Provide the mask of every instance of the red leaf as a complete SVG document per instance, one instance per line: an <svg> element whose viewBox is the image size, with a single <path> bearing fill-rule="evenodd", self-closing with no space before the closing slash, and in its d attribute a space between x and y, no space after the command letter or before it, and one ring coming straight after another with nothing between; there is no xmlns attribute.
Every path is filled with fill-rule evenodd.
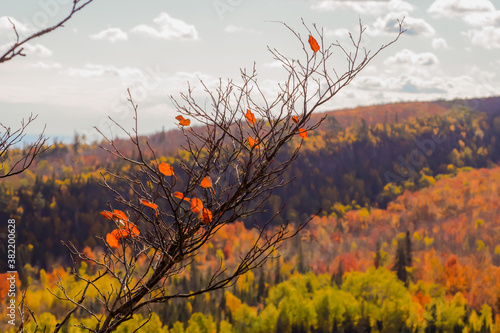
<svg viewBox="0 0 500 333"><path fill-rule="evenodd" d="M203 208L203 204L201 200L197 198L192 198L191 201L191 210L195 213L199 213L201 212Z"/></svg>
<svg viewBox="0 0 500 333"><path fill-rule="evenodd" d="M144 205L156 210L159 207L154 203L152 203L147 200L143 199L142 198L141 203Z"/></svg>
<svg viewBox="0 0 500 333"><path fill-rule="evenodd" d="M182 126L189 126L191 122L189 119L185 119L182 115L180 115L175 118L175 119L179 120L179 124Z"/></svg>
<svg viewBox="0 0 500 333"><path fill-rule="evenodd" d="M106 241L109 245L110 247L115 249L119 247L119 243L118 240L113 233L108 233L106 237ZM116 231L115 229L114 231Z"/></svg>
<svg viewBox="0 0 500 333"><path fill-rule="evenodd" d="M203 212L201 217L202 223L206 224L209 224L212 220L212 214L210 210L206 208L205 209L204 207Z"/></svg>
<svg viewBox="0 0 500 333"><path fill-rule="evenodd" d="M320 48L316 40L313 36L309 35L309 42L311 49L315 52L317 52Z"/></svg>
<svg viewBox="0 0 500 333"><path fill-rule="evenodd" d="M174 196L174 197L185 200L189 202L190 200L189 198L185 197L183 193L178 191L173 194Z"/></svg>
<svg viewBox="0 0 500 333"><path fill-rule="evenodd" d="M256 121L256 119L253 113L252 113L248 108L245 116L248 122L252 124L254 124Z"/></svg>
<svg viewBox="0 0 500 333"><path fill-rule="evenodd" d="M108 219L112 220L113 218L113 213L109 211L104 211L100 212L101 215Z"/></svg>
<svg viewBox="0 0 500 333"><path fill-rule="evenodd" d="M124 227L120 227L120 231L122 234L125 239L131 235L132 237L136 237L140 235L140 232L135 224L129 222L127 223L126 223Z"/></svg>
<svg viewBox="0 0 500 333"><path fill-rule="evenodd" d="M256 139L255 141L252 137L248 137L248 140L250 147L256 148L256 150L259 146L256 141Z"/></svg>
<svg viewBox="0 0 500 333"><path fill-rule="evenodd" d="M116 208L113 212L113 219L118 220L128 221L128 218L126 214L120 210L116 210Z"/></svg>
<svg viewBox="0 0 500 333"><path fill-rule="evenodd" d="M174 175L174 171L172 166L170 166L170 164L163 162L158 167L160 172L166 176L172 176Z"/></svg>
<svg viewBox="0 0 500 333"><path fill-rule="evenodd" d="M208 188L212 187L212 181L210 177L209 176L205 176L207 177L204 177L200 184L202 188Z"/></svg>

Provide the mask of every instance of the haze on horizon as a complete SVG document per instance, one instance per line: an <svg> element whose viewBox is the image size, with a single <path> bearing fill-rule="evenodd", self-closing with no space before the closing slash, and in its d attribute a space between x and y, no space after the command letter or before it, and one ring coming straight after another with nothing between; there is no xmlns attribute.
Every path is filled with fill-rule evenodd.
<svg viewBox="0 0 500 333"><path fill-rule="evenodd" d="M188 80L201 93L199 78L213 87L220 78L238 79L239 68L249 68L256 62L259 80L270 95L281 78L282 71L267 50L267 45L292 56L297 45L290 33L279 21L285 22L303 35L307 35L301 24L301 17L308 24L315 23L324 30L327 41L348 44L348 30L355 34L359 31L358 19L367 29L363 42L367 49L375 49L393 39L396 20L404 17L407 31L399 41L384 51L343 91L324 110L394 102L495 96L500 90L498 52L500 48L500 10L490 0L358 1L226 0L178 2L154 0L140 3L131 0L117 1L101 1L97 0L67 22L65 27L32 42L26 49L27 57L18 57L0 67L0 113L4 124L17 127L21 118L33 113L39 115L35 125L29 127L28 134L37 134L46 123L48 136L64 139L73 137L75 132L86 135L91 140L96 138L93 127L106 128L109 115L127 126L131 124L131 111L126 102L126 89L130 88L140 106L140 133L145 134L175 127L176 112L168 96L177 96L186 90ZM31 0L22 2L8 1L0 4L0 50L12 43L13 33L7 17L12 18L22 36L55 22L69 11L69 0ZM339 72L343 70L339 61Z"/></svg>

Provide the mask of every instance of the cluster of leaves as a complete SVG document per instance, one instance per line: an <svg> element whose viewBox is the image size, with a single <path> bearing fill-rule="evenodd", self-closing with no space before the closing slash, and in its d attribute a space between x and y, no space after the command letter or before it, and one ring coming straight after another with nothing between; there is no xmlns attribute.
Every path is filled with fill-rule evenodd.
<svg viewBox="0 0 500 333"><path fill-rule="evenodd" d="M114 221L119 228L106 235L106 241L110 247L115 249L119 247L119 241L131 237L137 237L140 233L136 225L129 221L128 217L123 211L115 209L113 212L109 211L105 211L101 212L101 215L110 220ZM200 221L204 224L209 224L212 220L213 217L211 212L208 208L204 208L202 200L196 197L188 198L181 192L177 191L172 194L172 196L180 200L179 205L186 202L188 203L192 213L197 214ZM170 164L162 162L158 166L159 172L165 176L176 178L174 170ZM139 203L154 210L155 215L158 215L158 205L146 199L141 199ZM209 176L205 176L200 182L200 186L205 189L211 189L215 192L212 185L212 181ZM190 123L182 123L185 119L181 120L181 127L182 126L188 126Z"/></svg>

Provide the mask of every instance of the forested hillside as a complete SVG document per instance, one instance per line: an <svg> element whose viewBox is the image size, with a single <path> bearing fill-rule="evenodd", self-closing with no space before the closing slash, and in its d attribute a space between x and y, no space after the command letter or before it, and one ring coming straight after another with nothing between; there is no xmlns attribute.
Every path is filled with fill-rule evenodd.
<svg viewBox="0 0 500 333"><path fill-rule="evenodd" d="M370 330L384 332L498 332L500 328L500 188L500 166L492 169L463 170L454 175L446 176L426 188L416 192L406 191L384 209L366 208L351 210L337 204L337 213L314 218L302 233L279 250L279 258L269 261L263 268L247 274L232 287L203 296L152 307L154 314L144 332L365 332ZM242 222L225 226L199 254L190 269L167 281L171 289L179 291L194 290L206 281L223 261L223 268L233 269L243 251L251 245L256 230L247 230ZM83 281L76 282L67 267L48 271L27 265L23 274L30 285L29 298L31 309L42 315L38 318L41 325L55 325L57 318L70 308L47 295L46 287L59 294L53 283L61 280L70 293L83 288ZM146 321L148 313L144 311L119 329L119 333L135 328ZM84 264L78 270L89 277L97 274L94 266ZM71 322L91 324L92 318L77 317ZM85 252L99 257L99 248L87 247ZM5 292L7 285L0 285L0 298ZM99 285L102 289L109 282L100 280ZM99 309L99 303L91 303L94 310Z"/></svg>
<svg viewBox="0 0 500 333"><path fill-rule="evenodd" d="M427 187L444 175L453 175L462 167L482 168L495 166L500 157L500 97L471 101L393 104L330 112L321 127L309 134L300 156L285 173L284 181L294 179L286 188L276 190L266 203L267 212L260 217L264 220L282 208L282 213L274 219L277 223L288 220L293 223L307 220L311 215L328 216L353 208L383 208L406 189L413 191ZM108 208L108 202L113 203L113 195L99 185L101 174L107 169L133 173L128 164L117 160L100 148L97 143L89 143L76 135L73 144L56 143L36 161L36 165L17 177L12 177L0 184L0 219L15 218L19 225L19 261L43 268L49 267L56 262L69 263L59 240L69 240L79 247L98 245L97 235L105 235L112 227L102 221L99 212ZM181 131L169 131L142 138L151 144L164 159L174 165L188 157L180 151L174 151L172 147L180 146L183 139ZM118 140L117 144L126 150L129 144L126 140ZM249 226L259 222L259 220L244 221ZM298 138L288 149L293 149L300 142ZM474 106L473 110L467 109L465 105ZM16 151L9 158L16 159Z"/></svg>
<svg viewBox="0 0 500 333"><path fill-rule="evenodd" d="M500 167L496 165L500 158L500 98L470 101L392 104L329 113L325 121L303 141L302 153L285 173L284 181L293 180L286 188L276 190L268 200L263 218L281 210L275 222L288 221L295 225L316 215L301 233L275 252L276 258L238 280L234 286L202 296L151 306L153 317L145 310L119 328L119 333L134 329L149 319L145 332L414 332L499 332L500 326ZM71 273L67 253L59 240L69 240L91 257L102 256L102 241L94 236L105 236L114 226L99 213L110 208L124 209L113 203L113 195L98 184L107 169L135 173L134 169L103 151L97 143L89 143L76 135L74 144L55 143L27 172L0 183L0 219L15 218L18 226L17 258L20 284L30 287L27 299L41 326L54 326L71 305L59 302L46 291L60 293L53 283L63 283L70 294L84 287ZM197 290L220 267L234 269L239 257L250 247L257 231L246 227L259 222L258 218L225 226L199 253L193 265L165 282L171 291ZM173 148L184 140L180 131L170 131L143 138L162 154L160 159L176 167L189 156ZM89 277L98 275L95 265L76 262L79 273ZM82 311L72 319L72 324L93 325ZM103 310L90 293L87 306L98 312ZM119 288L105 278L98 281L100 289ZM5 298L8 286L1 277L0 298ZM302 142L298 138L287 148L289 152ZM129 150L127 141L117 140L119 146ZM9 157L15 159L18 150Z"/></svg>

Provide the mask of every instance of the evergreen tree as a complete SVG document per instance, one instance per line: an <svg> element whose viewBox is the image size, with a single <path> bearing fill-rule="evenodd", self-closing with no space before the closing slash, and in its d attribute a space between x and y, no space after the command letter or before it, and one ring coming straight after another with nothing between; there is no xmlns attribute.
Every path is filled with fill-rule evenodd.
<svg viewBox="0 0 500 333"><path fill-rule="evenodd" d="M427 319L427 326L425 329L425 333L436 333L437 331L436 323L437 321L436 305L434 303L431 308L431 317L428 321Z"/></svg>
<svg viewBox="0 0 500 333"><path fill-rule="evenodd" d="M407 267L411 267L412 265L412 246L411 241L410 234L409 230L407 230L405 238L405 247L406 261L406 265Z"/></svg>
<svg viewBox="0 0 500 333"><path fill-rule="evenodd" d="M377 241L376 246L376 250L374 260L374 266L375 268L379 268L381 263L382 257L381 259L380 246L380 241Z"/></svg>
<svg viewBox="0 0 500 333"><path fill-rule="evenodd" d="M285 312L286 311L280 311L277 322L276 328L276 332L288 332L290 328L290 322L288 316Z"/></svg>
<svg viewBox="0 0 500 333"><path fill-rule="evenodd" d="M393 268L393 269L396 273L397 277L407 286L408 278L406 267L406 253L404 244L405 243L400 240L398 240L396 253L395 262Z"/></svg>
<svg viewBox="0 0 500 333"><path fill-rule="evenodd" d="M410 268L412 265L411 243L410 234L408 230L405 237L406 238L398 240L395 261L393 269L396 273L398 278L404 283L407 288L409 284L409 277L407 268Z"/></svg>
<svg viewBox="0 0 500 333"><path fill-rule="evenodd" d="M305 274L307 271L307 266L305 262L302 246L302 241L300 237L295 238L298 239L298 258L297 269L300 274Z"/></svg>
<svg viewBox="0 0 500 333"><path fill-rule="evenodd" d="M332 284L335 283L339 289L342 285L344 272L343 261L341 260L340 259L337 271L332 275Z"/></svg>
<svg viewBox="0 0 500 333"><path fill-rule="evenodd" d="M282 282L281 272L280 257L278 257L277 260L275 272L275 277L274 281L275 285L276 285Z"/></svg>
<svg viewBox="0 0 500 333"><path fill-rule="evenodd" d="M266 290L265 281L264 270L261 270L258 282L257 294L257 298L259 302L263 300L266 296Z"/></svg>

